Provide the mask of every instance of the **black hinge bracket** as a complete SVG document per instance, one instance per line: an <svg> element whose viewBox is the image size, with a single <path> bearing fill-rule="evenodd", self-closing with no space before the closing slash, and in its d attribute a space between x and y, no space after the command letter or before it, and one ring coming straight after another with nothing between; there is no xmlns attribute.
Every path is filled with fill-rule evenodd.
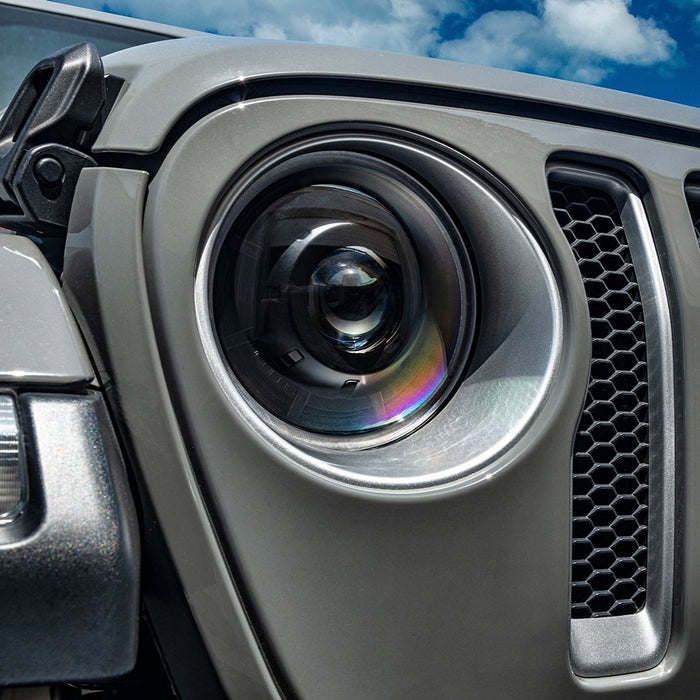
<svg viewBox="0 0 700 700"><path fill-rule="evenodd" d="M109 76L105 77L101 58L93 44L82 43L63 50L40 61L26 77L0 121L0 225L26 233L38 235L65 235L78 176L84 167L97 165L90 152L116 91Z"/></svg>

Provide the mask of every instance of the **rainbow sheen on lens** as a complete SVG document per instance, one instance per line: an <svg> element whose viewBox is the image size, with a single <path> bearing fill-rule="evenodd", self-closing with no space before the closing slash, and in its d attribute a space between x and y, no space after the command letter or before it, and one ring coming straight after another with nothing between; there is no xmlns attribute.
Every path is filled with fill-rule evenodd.
<svg viewBox="0 0 700 700"><path fill-rule="evenodd" d="M437 391L447 375L447 369L443 344L439 333L432 323L428 323L432 328L429 342L422 348L420 353L408 353L401 369L402 373L402 382L389 389L382 392L383 408L377 415L376 426L404 420L420 407Z"/></svg>

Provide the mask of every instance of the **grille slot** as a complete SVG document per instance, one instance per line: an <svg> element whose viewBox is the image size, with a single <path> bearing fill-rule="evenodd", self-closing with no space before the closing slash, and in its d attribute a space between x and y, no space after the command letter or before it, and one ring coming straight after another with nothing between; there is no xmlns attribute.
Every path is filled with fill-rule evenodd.
<svg viewBox="0 0 700 700"><path fill-rule="evenodd" d="M573 251L584 283L590 315L592 338L592 364L586 400L574 443L571 599L571 615L573 619L627 615L639 612L646 603L647 579L649 480L649 418L646 335L640 293L620 212L613 198L606 191L560 179L554 174L549 181L551 198L556 217Z"/></svg>
<svg viewBox="0 0 700 700"><path fill-rule="evenodd" d="M686 191L687 201L690 214L693 224L699 247L700 245L700 186L687 186Z"/></svg>

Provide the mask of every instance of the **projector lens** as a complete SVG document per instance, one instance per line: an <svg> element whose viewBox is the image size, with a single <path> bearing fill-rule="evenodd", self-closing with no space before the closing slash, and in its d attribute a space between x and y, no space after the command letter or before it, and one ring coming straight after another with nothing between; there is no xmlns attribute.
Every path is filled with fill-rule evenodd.
<svg viewBox="0 0 700 700"><path fill-rule="evenodd" d="M349 247L336 250L322 260L312 274L309 287L310 310L320 332L342 352L363 352L389 337L397 325L396 312L402 309L400 288L393 289L386 266L367 249Z"/></svg>

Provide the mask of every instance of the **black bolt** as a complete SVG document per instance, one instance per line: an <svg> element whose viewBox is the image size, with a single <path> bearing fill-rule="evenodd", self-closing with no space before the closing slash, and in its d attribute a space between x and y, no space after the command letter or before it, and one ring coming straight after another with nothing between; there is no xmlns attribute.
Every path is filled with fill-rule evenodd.
<svg viewBox="0 0 700 700"><path fill-rule="evenodd" d="M46 156L39 159L34 165L34 173L37 180L42 184L49 186L55 186L60 184L64 175L64 168L61 162L55 158L50 156Z"/></svg>

